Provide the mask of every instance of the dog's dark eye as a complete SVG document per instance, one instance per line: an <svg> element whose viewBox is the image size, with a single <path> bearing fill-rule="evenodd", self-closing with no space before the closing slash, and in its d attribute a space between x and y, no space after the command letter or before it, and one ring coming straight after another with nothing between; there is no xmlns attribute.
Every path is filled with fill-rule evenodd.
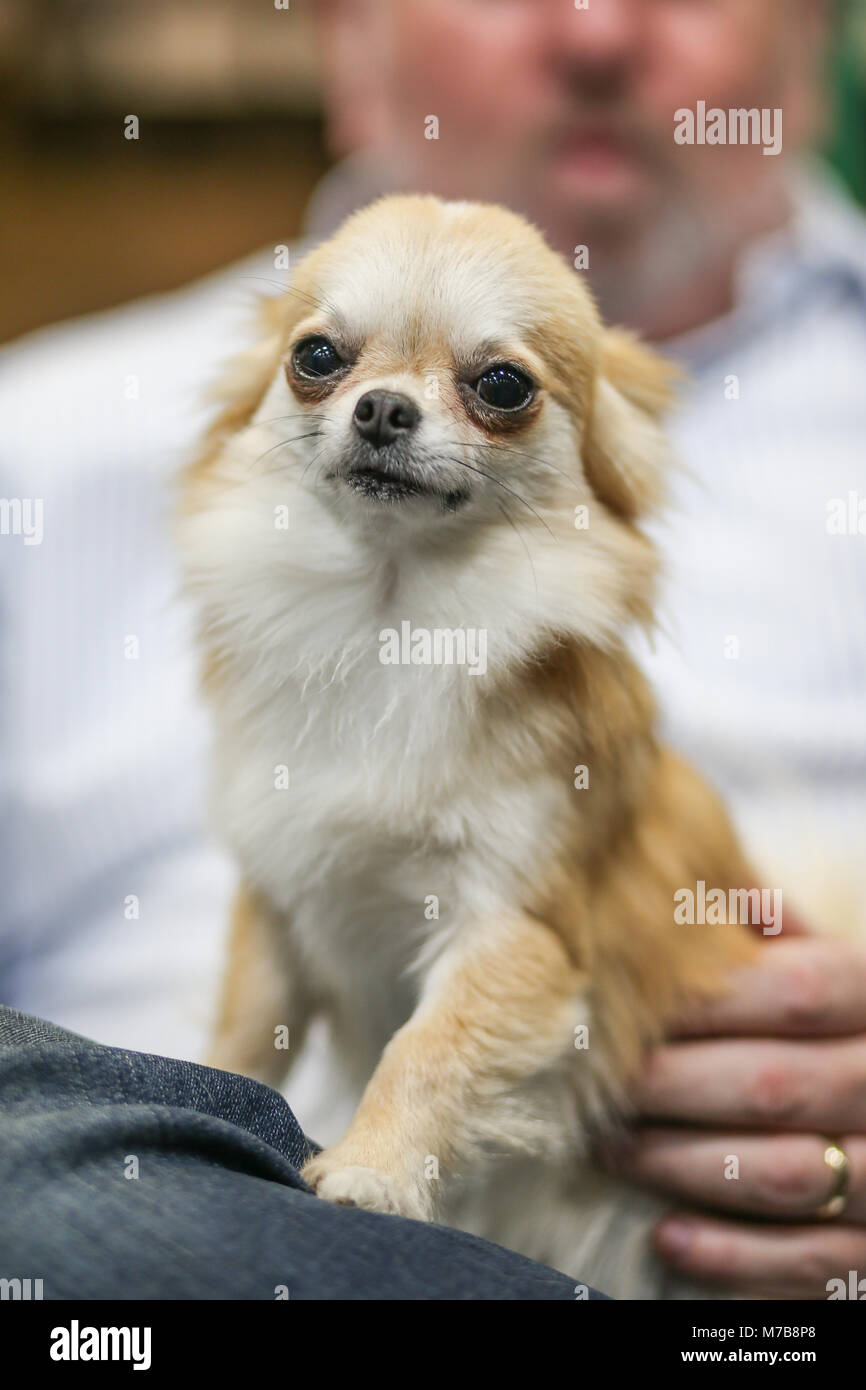
<svg viewBox="0 0 866 1390"><path fill-rule="evenodd" d="M485 371L474 384L474 388L481 401L498 410L512 411L521 409L528 405L532 398L534 390L534 382L519 368L506 364L497 364Z"/></svg>
<svg viewBox="0 0 866 1390"><path fill-rule="evenodd" d="M331 375L344 365L343 360L331 342L323 336L313 336L301 341L295 348L292 354L292 363L295 369L300 375L316 378L323 378Z"/></svg>

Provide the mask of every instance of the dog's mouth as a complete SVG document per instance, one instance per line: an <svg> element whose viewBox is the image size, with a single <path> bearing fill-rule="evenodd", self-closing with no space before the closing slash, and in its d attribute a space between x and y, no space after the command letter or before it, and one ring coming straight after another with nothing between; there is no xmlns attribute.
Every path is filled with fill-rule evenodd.
<svg viewBox="0 0 866 1390"><path fill-rule="evenodd" d="M454 511L468 500L468 490L445 490L402 468L398 469L392 466L367 463L352 467L339 474L340 479L353 491L366 499L377 503L394 504L416 499L426 499L434 502L447 511Z"/></svg>
<svg viewBox="0 0 866 1390"><path fill-rule="evenodd" d="M375 501L389 502L398 501L411 497L425 496L429 497L437 495L433 489L422 485L419 481L402 474L395 474L385 468L367 466L353 469L344 475L344 479L348 486L363 496Z"/></svg>

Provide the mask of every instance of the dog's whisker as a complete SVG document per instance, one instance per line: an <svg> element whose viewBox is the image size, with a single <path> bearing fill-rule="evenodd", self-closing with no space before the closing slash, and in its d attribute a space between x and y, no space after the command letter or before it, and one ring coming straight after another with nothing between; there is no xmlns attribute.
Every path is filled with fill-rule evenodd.
<svg viewBox="0 0 866 1390"><path fill-rule="evenodd" d="M321 421L327 418L322 412L316 414L304 412L298 414L273 417L262 420L253 420L249 425L243 428L248 430L260 425L285 421L302 421L317 420Z"/></svg>
<svg viewBox="0 0 866 1390"><path fill-rule="evenodd" d="M520 529L502 502L497 501L498 508L508 523L512 528L523 546L531 567L536 595L538 595L538 588L537 575L534 563L526 541L522 534Z"/></svg>
<svg viewBox="0 0 866 1390"><path fill-rule="evenodd" d="M256 280L276 287L281 293L290 294L309 303L311 306L329 314L339 323L343 324L343 317L339 309L330 301L323 297L318 297L300 289L289 282L261 275L248 275L241 278L248 280Z"/></svg>
<svg viewBox="0 0 866 1390"><path fill-rule="evenodd" d="M543 467L548 468L557 473L574 486L577 486L575 479L568 474L564 469L559 468L548 459L525 451L515 449L511 446L496 444L485 441L477 441L477 447L491 449L507 453L516 457L522 457Z"/></svg>
<svg viewBox="0 0 866 1390"><path fill-rule="evenodd" d="M249 465L250 471L265 457L277 450L308 439L320 437L320 432L317 430L285 440L280 441L264 451Z"/></svg>
<svg viewBox="0 0 866 1390"><path fill-rule="evenodd" d="M245 434L259 427L274 423L283 423L283 422L303 424L326 422L327 417L323 415L312 415L301 414L280 416L261 420L253 420L248 424L237 431L238 436Z"/></svg>
<svg viewBox="0 0 866 1390"><path fill-rule="evenodd" d="M321 459L324 452L324 447L308 461L302 473L299 481L299 485L303 485L307 473L311 467Z"/></svg>
<svg viewBox="0 0 866 1390"><path fill-rule="evenodd" d="M480 448L506 453L516 457L524 458L541 466L548 468L557 473L573 486L577 487L576 480L564 470L559 468L547 459L523 450L518 450L503 444L478 440L474 440L469 444L465 446L471 449ZM463 441L448 441L448 447L464 447Z"/></svg>
<svg viewBox="0 0 866 1390"><path fill-rule="evenodd" d="M487 478L512 496L530 511L545 528L554 540L558 539L546 521L528 501L494 474L469 463L455 456L449 456L450 460L467 469Z"/></svg>

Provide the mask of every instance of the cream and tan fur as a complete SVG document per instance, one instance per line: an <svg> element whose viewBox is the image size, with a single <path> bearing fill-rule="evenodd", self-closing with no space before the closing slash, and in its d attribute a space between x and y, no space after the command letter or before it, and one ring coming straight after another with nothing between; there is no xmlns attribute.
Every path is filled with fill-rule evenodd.
<svg viewBox="0 0 866 1390"><path fill-rule="evenodd" d="M182 534L189 584L198 601L215 733L214 803L243 872L212 1062L281 1085L313 1018L324 1014L358 1109L344 1139L309 1162L304 1175L323 1199L461 1224L622 1296L686 1292L665 1284L646 1235L657 1205L592 1168L588 1140L619 1122L631 1076L687 995L715 992L754 948L745 928L676 925L673 893L700 880L725 890L754 881L720 803L698 775L656 742L654 703L623 642L630 624L651 621L656 558L637 523L663 496L668 454L659 418L668 400L668 368L625 333L604 328L580 279L523 220L499 208L410 197L385 199L356 215L297 267L290 291L263 306L260 340L230 371L221 414L184 482ZM430 492L387 497L351 485L346 461L358 455L354 407L371 388L400 393L418 407L409 463ZM380 634L408 620L413 629L483 629L488 641L487 672L473 676L464 665L383 665ZM534 385L531 402L515 411L481 406L473 383L493 363L515 364ZM294 350L312 337L328 339L345 365L321 381L298 375ZM275 1048L275 1029L290 1027L290 1051ZM575 787L575 767L588 768L589 786Z"/></svg>

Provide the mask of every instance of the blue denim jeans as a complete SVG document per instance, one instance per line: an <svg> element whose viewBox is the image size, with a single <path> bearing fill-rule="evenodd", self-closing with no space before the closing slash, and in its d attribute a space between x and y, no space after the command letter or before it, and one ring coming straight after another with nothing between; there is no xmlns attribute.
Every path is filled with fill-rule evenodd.
<svg viewBox="0 0 866 1390"><path fill-rule="evenodd" d="M51 1024L0 1006L0 1279L40 1280L45 1299L246 1299L574 1300L577 1291L571 1278L457 1230L331 1205L313 1197L298 1172L312 1148L282 1096L254 1080L191 1063L99 1045Z"/></svg>

